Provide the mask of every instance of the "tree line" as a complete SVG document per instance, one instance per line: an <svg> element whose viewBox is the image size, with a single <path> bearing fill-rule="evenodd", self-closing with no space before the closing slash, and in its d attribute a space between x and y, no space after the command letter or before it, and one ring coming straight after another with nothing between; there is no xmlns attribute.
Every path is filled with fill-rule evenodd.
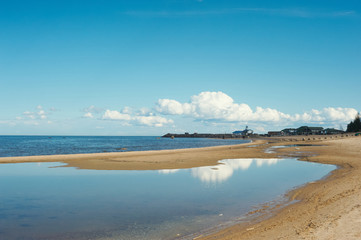
<svg viewBox="0 0 361 240"><path fill-rule="evenodd" d="M357 132L361 131L361 125L360 114L358 113L355 118L353 122L352 120L347 126L347 130L345 131L350 132Z"/></svg>

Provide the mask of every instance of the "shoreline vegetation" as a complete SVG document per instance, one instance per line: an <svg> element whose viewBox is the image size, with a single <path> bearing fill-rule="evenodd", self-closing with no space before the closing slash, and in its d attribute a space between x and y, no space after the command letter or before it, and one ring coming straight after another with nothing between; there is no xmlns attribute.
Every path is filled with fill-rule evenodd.
<svg viewBox="0 0 361 240"><path fill-rule="evenodd" d="M211 234L194 236L198 239L318 239L361 239L361 223L360 219L361 211L361 136L349 135L317 136L306 136L263 138L253 139L253 142L236 145L221 146L201 148L171 150L130 152L78 154L17 157L0 157L0 163L47 162L59 162L66 163L66 167L74 167L82 169L117 170L140 170L177 169L216 165L220 159L239 158L263 158L294 157L304 161L335 165L339 166L325 178L315 182L308 183L286 194L291 204L282 205L270 210L266 205L248 214L248 220L223 229L219 229ZM266 151L269 147L290 145L286 148L274 148L275 151Z"/></svg>

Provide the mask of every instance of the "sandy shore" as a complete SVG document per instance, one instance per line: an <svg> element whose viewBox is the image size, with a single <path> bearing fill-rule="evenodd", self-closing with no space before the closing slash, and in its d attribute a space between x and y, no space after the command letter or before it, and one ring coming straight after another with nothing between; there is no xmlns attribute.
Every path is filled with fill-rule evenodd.
<svg viewBox="0 0 361 240"><path fill-rule="evenodd" d="M350 137L350 138L305 142L300 143L310 143L324 146L309 146L278 149L278 155L289 156L298 156L304 161L310 161L314 162L339 165L339 169L335 170L325 179L312 183L307 184L303 187L293 191L288 194L290 200L298 200L297 202L278 210L274 210L271 216L264 215L259 217L248 223L240 224L234 226L220 231L215 234L200 239L304 239L330 240L331 239L361 239L361 137ZM283 142L283 144L295 144L293 143L287 143Z"/></svg>
<svg viewBox="0 0 361 240"><path fill-rule="evenodd" d="M219 231L209 236L200 236L196 239L361 239L361 137L333 138L313 137L308 139L284 139L280 138L256 140L252 143L239 145L213 147L197 149L189 149L137 152L111 153L41 156L0 158L0 163L37 162L64 162L69 166L83 169L122 170L171 169L176 169L215 165L219 159L236 158L273 158L283 156L299 157L302 161L310 161L328 164L334 164L340 167L325 179L312 183L288 193L290 201L297 199L296 203L281 208L277 208L260 215L263 209L258 209L256 218L255 212L249 213L251 221L241 223ZM294 144L307 144L304 146L295 146L279 149L272 153L265 153L266 149L272 146L285 145L292 145ZM318 146L306 145L313 144Z"/></svg>

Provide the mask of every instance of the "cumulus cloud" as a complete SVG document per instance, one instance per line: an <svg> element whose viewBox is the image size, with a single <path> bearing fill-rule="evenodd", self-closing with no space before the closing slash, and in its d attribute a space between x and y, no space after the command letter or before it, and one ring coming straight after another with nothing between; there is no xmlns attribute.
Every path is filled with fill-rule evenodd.
<svg viewBox="0 0 361 240"><path fill-rule="evenodd" d="M132 118L134 120L140 124L140 125L153 126L157 127L161 127L166 124L170 124L173 123L173 120L167 119L163 117L157 116L136 116Z"/></svg>
<svg viewBox="0 0 361 240"><path fill-rule="evenodd" d="M289 118L289 116L274 109L257 107L255 112L248 105L243 103L239 104L234 102L233 98L222 92L203 92L198 95L192 96L190 102L186 103L181 103L175 100L167 99L159 99L156 105L155 109L162 114L175 115L184 115L193 117L198 119L213 120L220 120L232 122L253 121L261 119L265 121L278 121L283 118Z"/></svg>
<svg viewBox="0 0 361 240"><path fill-rule="evenodd" d="M357 113L357 110L352 108L340 108L326 107L328 108L324 108L321 110L316 110L314 109L309 112L306 112L302 114L296 114L290 118L293 121L299 121L313 123L335 122L346 122L351 120L354 119Z"/></svg>
<svg viewBox="0 0 361 240"><path fill-rule="evenodd" d="M131 120L131 116L130 115L126 113L122 113L118 111L112 110L106 110L103 116L103 119L110 120L122 120L129 121Z"/></svg>
<svg viewBox="0 0 361 240"><path fill-rule="evenodd" d="M338 122L347 122L354 118L357 112L354 108L336 108L328 107L321 110L310 110L312 111L293 115L284 113L276 109L257 107L253 110L250 106L244 103L235 103L231 97L222 92L202 92L202 93L192 96L189 102L185 103L182 103L172 99L159 99L156 104L155 108L157 112L166 115L181 115L203 120L214 120L226 122L266 122L277 123L302 122L311 123Z"/></svg>
<svg viewBox="0 0 361 240"><path fill-rule="evenodd" d="M47 114L43 109L43 107L39 105L39 106L36 107L37 110L32 112L30 111L26 111L22 113L23 117L16 117L17 120L28 119L34 120L37 119L47 119Z"/></svg>
<svg viewBox="0 0 361 240"><path fill-rule="evenodd" d="M173 120L164 118L160 116L156 116L152 114L146 113L148 115L142 115L141 116L142 112L135 114L137 115L132 115L128 108L126 108L125 111L120 112L115 110L106 110L102 117L102 119L107 120L113 120L122 121L123 123L130 124L134 124L148 126L161 127L167 124L169 124L173 123ZM128 113L123 113L126 112Z"/></svg>

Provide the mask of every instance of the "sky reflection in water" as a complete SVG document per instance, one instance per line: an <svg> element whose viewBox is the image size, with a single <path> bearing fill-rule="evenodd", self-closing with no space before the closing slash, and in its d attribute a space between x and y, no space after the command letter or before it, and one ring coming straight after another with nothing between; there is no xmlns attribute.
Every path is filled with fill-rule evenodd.
<svg viewBox="0 0 361 240"><path fill-rule="evenodd" d="M234 171L241 170L246 170L250 167L253 162L257 167L261 167L264 165L272 165L276 164L284 159L279 159L273 158L275 159L227 159L219 161L219 165L215 166L210 166L194 168L190 170L192 176L201 180L202 182L211 183L223 182L230 178L233 175ZM164 174L171 174L180 171L180 169L165 169L163 170L158 170L159 173Z"/></svg>
<svg viewBox="0 0 361 240"><path fill-rule="evenodd" d="M53 163L0 164L0 239L16 239L20 238L33 239L100 239L106 236L115 239L173 239L177 234L186 235L238 217L247 212L255 205L278 198L289 189L307 182L319 179L335 168L334 166L302 162L291 159L225 159L216 166L177 170L141 171L111 171L81 170L65 167L56 167L64 164Z"/></svg>

